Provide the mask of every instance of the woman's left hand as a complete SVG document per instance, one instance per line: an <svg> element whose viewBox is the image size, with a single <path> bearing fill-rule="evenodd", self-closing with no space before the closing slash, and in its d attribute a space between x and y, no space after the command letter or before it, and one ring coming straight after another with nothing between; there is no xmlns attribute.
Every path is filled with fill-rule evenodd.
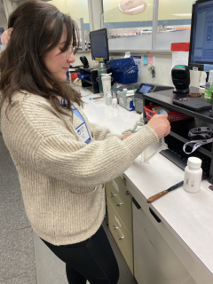
<svg viewBox="0 0 213 284"><path fill-rule="evenodd" d="M127 134L123 136L122 136L121 140L123 140L127 138L128 137L134 133L129 133Z"/></svg>

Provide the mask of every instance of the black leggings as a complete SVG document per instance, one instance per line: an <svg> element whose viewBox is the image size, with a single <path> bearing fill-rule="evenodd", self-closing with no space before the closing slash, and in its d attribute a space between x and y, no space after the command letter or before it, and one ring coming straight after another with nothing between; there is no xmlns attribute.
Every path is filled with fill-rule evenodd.
<svg viewBox="0 0 213 284"><path fill-rule="evenodd" d="M46 245L50 248L52 252L64 262L66 263L66 269L67 277L69 284L86 284L87 279L91 284L117 284L119 277L119 272L118 265L107 237L104 230L101 226L97 232L90 238L85 241L76 244L56 246L49 243L43 240Z"/></svg>

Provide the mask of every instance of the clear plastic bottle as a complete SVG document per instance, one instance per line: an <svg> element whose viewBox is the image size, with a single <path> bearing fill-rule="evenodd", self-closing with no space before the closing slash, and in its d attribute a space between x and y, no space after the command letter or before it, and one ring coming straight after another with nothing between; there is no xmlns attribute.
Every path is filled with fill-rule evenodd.
<svg viewBox="0 0 213 284"><path fill-rule="evenodd" d="M104 94L105 104L108 105L112 105L112 97L111 92L105 92Z"/></svg>
<svg viewBox="0 0 213 284"><path fill-rule="evenodd" d="M115 96L112 100L112 107L115 108L117 107L117 98Z"/></svg>
<svg viewBox="0 0 213 284"><path fill-rule="evenodd" d="M206 82L205 87L204 98L209 99L211 98L210 88L211 86L210 82Z"/></svg>
<svg viewBox="0 0 213 284"><path fill-rule="evenodd" d="M99 93L103 93L103 89L102 84L101 74L107 74L107 69L104 62L100 62L99 65L98 70L99 86Z"/></svg>
<svg viewBox="0 0 213 284"><path fill-rule="evenodd" d="M183 186L185 191L189 192L190 193L196 193L200 191L201 182L202 178L202 170L201 166L202 160L198 158L194 157L189 157L187 161L187 165L185 169L184 184Z"/></svg>

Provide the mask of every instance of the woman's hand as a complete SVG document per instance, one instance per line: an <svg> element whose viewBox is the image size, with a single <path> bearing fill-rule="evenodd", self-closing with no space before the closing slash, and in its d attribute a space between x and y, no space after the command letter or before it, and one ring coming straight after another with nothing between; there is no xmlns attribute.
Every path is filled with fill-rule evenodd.
<svg viewBox="0 0 213 284"><path fill-rule="evenodd" d="M170 133L171 129L171 126L169 121L168 120L166 115L161 114L159 115L155 115L151 118L147 124L150 127L155 131L159 139L166 136Z"/></svg>
<svg viewBox="0 0 213 284"><path fill-rule="evenodd" d="M127 133L129 134L124 134L126 135L122 136L121 140L123 140L132 135L134 133Z"/></svg>

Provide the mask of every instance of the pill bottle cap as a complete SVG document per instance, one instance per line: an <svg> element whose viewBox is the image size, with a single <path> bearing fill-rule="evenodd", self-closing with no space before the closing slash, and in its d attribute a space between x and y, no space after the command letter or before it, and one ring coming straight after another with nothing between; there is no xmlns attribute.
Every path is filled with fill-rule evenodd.
<svg viewBox="0 0 213 284"><path fill-rule="evenodd" d="M190 167L194 169L199 169L201 166L202 160L196 157L189 157L187 161L187 165Z"/></svg>

